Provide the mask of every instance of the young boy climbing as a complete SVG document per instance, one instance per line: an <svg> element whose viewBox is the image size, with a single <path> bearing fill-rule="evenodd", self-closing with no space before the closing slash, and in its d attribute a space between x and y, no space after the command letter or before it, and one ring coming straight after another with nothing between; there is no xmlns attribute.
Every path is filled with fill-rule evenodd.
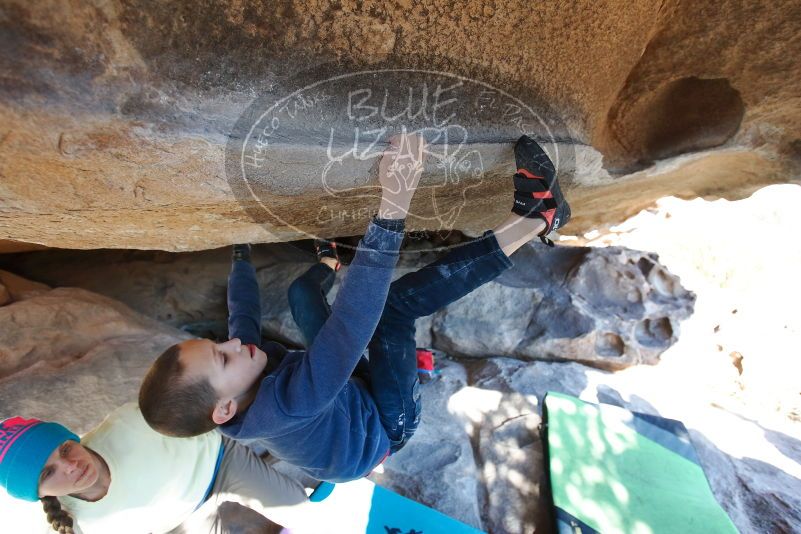
<svg viewBox="0 0 801 534"><path fill-rule="evenodd" d="M394 139L378 166L383 195L377 217L369 224L332 307L325 301L336 271L336 255L321 249L320 261L294 282L289 290L292 312L307 341L308 351L288 351L276 344L260 347L260 317L259 292L253 267L247 260L247 248L239 247L241 259L234 261L229 279L229 342L191 339L167 350L154 364L141 386L139 402L146 420L156 431L184 437L199 434L218 426L224 434L234 439L257 440L277 457L295 465L318 480L342 481L363 477L387 457L401 449L413 435L419 423L420 407L415 351L415 319L437 311L498 276L512 265L508 256L537 235L547 242L545 235L569 222L570 210L561 193L552 162L533 140L523 135L515 146L516 165L513 212L498 226L472 242L456 247L441 259L390 284L403 234L405 217L422 172L423 141L414 134ZM368 379L364 380L351 375L369 347Z"/></svg>

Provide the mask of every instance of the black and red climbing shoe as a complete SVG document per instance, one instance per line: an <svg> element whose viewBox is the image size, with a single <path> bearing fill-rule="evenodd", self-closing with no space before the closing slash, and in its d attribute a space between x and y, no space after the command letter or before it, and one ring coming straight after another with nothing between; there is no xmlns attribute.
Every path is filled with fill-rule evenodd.
<svg viewBox="0 0 801 534"><path fill-rule="evenodd" d="M538 143L524 134L518 140L515 146L515 155L517 170L513 178L515 191L512 211L521 216L531 218L539 218L545 222L547 228L538 236L545 243L553 247L553 241L545 237L550 233L566 225L570 219L571 213L570 208L560 189L553 163Z"/></svg>
<svg viewBox="0 0 801 534"><path fill-rule="evenodd" d="M336 262L335 271L339 271L341 267L341 264L337 249L335 242L321 239L314 239L314 246L318 261L323 258L333 258Z"/></svg>

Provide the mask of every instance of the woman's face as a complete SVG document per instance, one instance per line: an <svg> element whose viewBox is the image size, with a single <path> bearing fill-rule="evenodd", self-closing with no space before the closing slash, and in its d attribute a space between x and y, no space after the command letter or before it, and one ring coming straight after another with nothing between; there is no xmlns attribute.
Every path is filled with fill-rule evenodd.
<svg viewBox="0 0 801 534"><path fill-rule="evenodd" d="M57 497L81 492L91 487L98 480L101 470L100 462L98 458L77 442L68 439L57 448L51 454L40 474L39 483L39 497L52 496Z"/></svg>

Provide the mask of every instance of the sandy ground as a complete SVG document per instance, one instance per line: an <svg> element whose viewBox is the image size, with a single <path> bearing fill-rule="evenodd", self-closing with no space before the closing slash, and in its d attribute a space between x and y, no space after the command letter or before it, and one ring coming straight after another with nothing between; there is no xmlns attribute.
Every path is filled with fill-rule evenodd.
<svg viewBox="0 0 801 534"><path fill-rule="evenodd" d="M675 373L682 381L681 388L705 393L709 401L763 425L801 432L801 315L797 310L801 297L801 283L798 278L801 267L801 242L797 235L801 225L801 187L796 184L764 187L749 198L739 201L685 201L670 197L660 200L655 208L644 211L601 236L588 234L584 237L591 246L618 245L657 252L670 271L680 277L682 284L698 295L694 315L682 324L680 340L664 354L658 368L632 368L631 372Z"/></svg>

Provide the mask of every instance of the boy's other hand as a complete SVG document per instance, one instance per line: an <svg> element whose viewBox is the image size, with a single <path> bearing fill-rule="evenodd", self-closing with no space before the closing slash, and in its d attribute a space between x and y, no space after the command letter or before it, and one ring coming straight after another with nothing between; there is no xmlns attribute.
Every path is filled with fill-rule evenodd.
<svg viewBox="0 0 801 534"><path fill-rule="evenodd" d="M387 219L401 219L406 217L411 200L418 185L423 169L423 162L425 142L421 135L414 133L407 134L404 130L403 133L393 136L379 163L379 181L382 187L382 198L377 217Z"/></svg>

